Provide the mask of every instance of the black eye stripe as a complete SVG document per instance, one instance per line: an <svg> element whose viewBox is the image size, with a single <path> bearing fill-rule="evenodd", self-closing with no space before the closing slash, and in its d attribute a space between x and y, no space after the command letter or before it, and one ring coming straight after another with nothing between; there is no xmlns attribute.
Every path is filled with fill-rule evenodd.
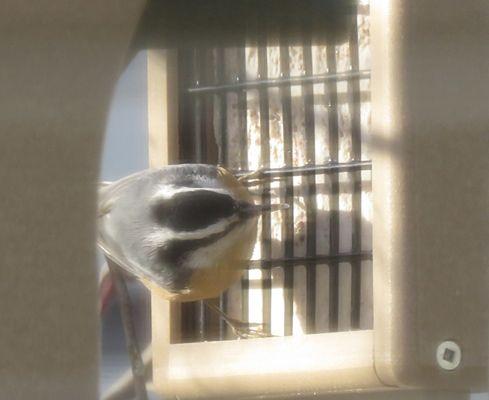
<svg viewBox="0 0 489 400"><path fill-rule="evenodd" d="M239 224L235 222L227 227L224 231L201 239L185 240L171 240L164 244L158 251L159 260L163 262L164 264L177 266L181 264L182 260L191 253L191 252L203 247L208 246L216 242L220 239L225 236Z"/></svg>
<svg viewBox="0 0 489 400"><path fill-rule="evenodd" d="M236 227L239 223L235 222L227 227L223 232L211 235L205 238L192 240L170 240L161 247L157 249L158 270L162 270L170 271L171 279L166 279L172 283L167 287L171 290L176 291L186 288L193 273L186 266L185 260L192 252L204 247L208 246L216 242L226 235Z"/></svg>
<svg viewBox="0 0 489 400"><path fill-rule="evenodd" d="M176 231L189 231L203 229L215 223L224 218L229 217L236 212L237 206L235 201L230 195L202 189L177 193L168 199L163 199L153 206L153 212L155 217L160 224L168 227Z"/></svg>

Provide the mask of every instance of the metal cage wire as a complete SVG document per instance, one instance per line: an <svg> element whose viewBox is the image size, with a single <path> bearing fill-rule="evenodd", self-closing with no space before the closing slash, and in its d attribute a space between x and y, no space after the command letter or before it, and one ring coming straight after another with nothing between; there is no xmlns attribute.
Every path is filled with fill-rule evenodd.
<svg viewBox="0 0 489 400"><path fill-rule="evenodd" d="M335 44L330 46L326 37L318 41L325 49L326 73L313 73L313 37L308 34L302 36L302 74L298 76L291 73L291 56L289 43L279 38L278 53L280 76L270 77L270 58L267 37L250 35L240 48L179 48L180 83L180 160L188 162L218 163L232 169L238 176L250 171L249 154L250 130L248 125L250 92L257 98L258 130L254 133L260 141L259 157L264 179L260 189L262 203L271 204L274 188L283 202L296 204L298 195L302 195L305 209L304 234L298 238L293 207L282 213L281 228L282 256L272 255L272 223L270 214L264 214L260 221L260 257L249 262L249 270L260 268L261 310L263 326L270 331L274 309L272 302L272 270L280 269L283 277L283 335L292 335L294 330L294 299L297 286L296 268L305 268L305 279L301 282L305 293L305 314L304 333L334 332L342 329L339 325L339 308L343 296L349 297L349 329L361 329L362 285L371 285L362 274L362 269L372 258L371 243L362 243L362 195L365 179L369 179L371 163L362 152L362 139L361 106L369 103L362 100L361 81L369 81L369 69L360 69L359 48L359 15L368 16L368 6L358 6L358 14L352 15L347 47L349 54L349 71L337 70L338 54ZM213 340L231 338L224 323L209 313L201 302L182 304L181 341ZM272 90L278 91L282 128L282 167L271 166L270 115ZM350 249L346 251L340 247L340 232L343 228L339 211L342 179L351 185L351 226ZM305 142L303 151L307 158L307 164L299 165L293 157L298 145L294 137L297 116L293 111L292 87L300 87ZM346 86L346 100L349 116L350 159L344 161L340 156L340 104L338 87L340 83ZM241 281L240 294L241 319L248 320L250 313L249 304L250 278L248 270ZM329 208L326 219L318 210L316 199L321 190L317 180L321 175L329 185ZM328 270L328 288L318 288L328 292L327 310L318 301L317 275L320 267ZM327 121L327 137L322 144L316 134L317 109L319 105ZM255 47L256 79L248 79L246 66L250 56L245 50L251 46ZM329 238L328 252L318 251L318 228L327 230ZM349 293L340 293L340 268L349 267ZM329 162L317 162L316 156L322 145L329 150ZM318 311L328 313L328 327L319 327L317 323ZM225 294L219 298L219 305L225 312L229 310L230 298ZM298 240L305 241L304 251L297 255L296 246ZM322 84L322 94L317 96L315 88ZM231 136L239 139L231 144ZM230 112L229 107L234 107L236 112ZM366 327L372 327L369 320Z"/></svg>

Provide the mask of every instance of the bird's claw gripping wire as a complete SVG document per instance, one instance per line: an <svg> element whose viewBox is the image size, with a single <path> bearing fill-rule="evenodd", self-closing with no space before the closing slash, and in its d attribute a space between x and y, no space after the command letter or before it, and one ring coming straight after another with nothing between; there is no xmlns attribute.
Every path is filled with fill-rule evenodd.
<svg viewBox="0 0 489 400"><path fill-rule="evenodd" d="M266 332L265 328L265 324L244 322L230 317L221 310L220 308L208 301L204 301L208 308L217 313L228 325L236 336L240 339L262 338L267 337L274 336Z"/></svg>
<svg viewBox="0 0 489 400"><path fill-rule="evenodd" d="M260 168L256 170L245 174L239 177L238 176L238 181L244 184L249 185L251 186L259 183L262 182L265 177L265 168Z"/></svg>
<svg viewBox="0 0 489 400"><path fill-rule="evenodd" d="M248 339L269 337L273 335L266 332L264 328L264 324L254 323L249 323L233 319L230 319L230 321L227 321L233 332L239 339Z"/></svg>
<svg viewBox="0 0 489 400"><path fill-rule="evenodd" d="M282 181L287 178L286 176L274 175L270 174L270 170L266 168L262 167L254 171L246 173L242 175L237 177L238 181L244 185L244 186L249 187L262 186L268 181L269 183L274 182L278 182Z"/></svg>

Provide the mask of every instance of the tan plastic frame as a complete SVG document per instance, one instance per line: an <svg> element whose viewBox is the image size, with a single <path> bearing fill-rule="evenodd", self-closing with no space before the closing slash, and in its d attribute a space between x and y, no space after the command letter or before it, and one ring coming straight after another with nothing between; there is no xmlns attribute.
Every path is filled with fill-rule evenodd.
<svg viewBox="0 0 489 400"><path fill-rule="evenodd" d="M114 87L123 68L127 50L145 4L144 0L71 1L43 0L32 2L1 0L0 5L0 52L2 61L0 67L0 244L0 399L51 399L98 400L99 374L99 314L97 310L96 244L96 220L97 184L105 124Z"/></svg>
<svg viewBox="0 0 489 400"><path fill-rule="evenodd" d="M489 227L489 81L487 77L489 65L489 2L481 0L458 1L454 0L392 0L386 1L374 0L372 6L372 131L374 208L373 239L374 265L374 322L375 366L380 378L387 384L458 389L486 390L488 351ZM436 350L440 342L454 340L462 349L462 360L458 369L447 371L437 367Z"/></svg>
<svg viewBox="0 0 489 400"><path fill-rule="evenodd" d="M487 300L489 256L489 135L489 85L486 74L489 57L489 7L484 0L457 1L453 0L374 0L371 5L373 62L372 69L374 228L374 330L240 341L169 344L179 317L169 304L153 295L152 301L154 360L154 381L158 392L181 398L245 398L257 396L406 388L465 390L485 390L487 369ZM173 51L155 50L148 53L149 120L150 124L150 159L153 167L176 160L177 114L174 108L177 103L176 57ZM462 363L453 371L441 370L436 361L436 347L444 340L455 340L462 348ZM169 143L163 156L161 143Z"/></svg>

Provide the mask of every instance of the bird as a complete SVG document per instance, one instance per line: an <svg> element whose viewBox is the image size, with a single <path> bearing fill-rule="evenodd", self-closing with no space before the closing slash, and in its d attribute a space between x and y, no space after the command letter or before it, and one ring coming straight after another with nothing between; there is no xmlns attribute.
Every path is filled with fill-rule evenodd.
<svg viewBox="0 0 489 400"><path fill-rule="evenodd" d="M262 213L288 208L287 204L255 204L253 196L244 183L255 184L262 178L261 169L237 178L224 167L204 164L176 164L142 171L113 182L100 184L97 213L98 245L108 260L107 264L113 277L121 305L121 314L132 368L136 398L147 399L145 383L145 371L151 360L149 351L145 350L145 361L140 352L132 319L129 294L119 268L141 281L153 294L174 302L185 302L215 298L241 278L253 250L257 231L257 220ZM252 324L231 318L211 302L206 302L207 306L224 320L239 338L251 338L268 336L258 324ZM120 392L120 386L115 392Z"/></svg>
<svg viewBox="0 0 489 400"><path fill-rule="evenodd" d="M286 205L255 204L252 195L243 183L244 179L256 177L256 173L239 179L224 167L204 164L177 164L139 172L109 184L102 184L99 191L98 220L98 244L107 258L140 281L154 293L170 301L184 302L214 298L240 279L253 250L257 229L257 219L264 212L276 211Z"/></svg>

